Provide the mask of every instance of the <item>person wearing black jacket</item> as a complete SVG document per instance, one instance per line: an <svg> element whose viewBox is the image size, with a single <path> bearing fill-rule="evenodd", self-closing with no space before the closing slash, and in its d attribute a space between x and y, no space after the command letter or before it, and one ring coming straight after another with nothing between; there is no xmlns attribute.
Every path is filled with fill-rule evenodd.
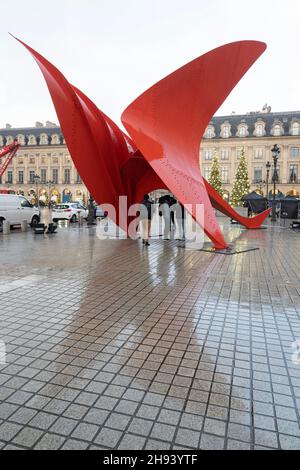
<svg viewBox="0 0 300 470"><path fill-rule="evenodd" d="M141 230L142 241L146 246L150 246L149 239L151 227L151 223L153 212L153 204L148 194L145 194L142 202L141 202L139 214L139 218Z"/></svg>

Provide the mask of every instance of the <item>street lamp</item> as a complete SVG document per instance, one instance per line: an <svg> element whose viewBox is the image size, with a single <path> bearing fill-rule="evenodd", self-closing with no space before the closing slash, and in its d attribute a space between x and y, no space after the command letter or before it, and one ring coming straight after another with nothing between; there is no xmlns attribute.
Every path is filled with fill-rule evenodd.
<svg viewBox="0 0 300 470"><path fill-rule="evenodd" d="M272 212L271 222L276 222L277 218L276 217L276 203L275 196L276 190L277 170L277 164L280 152L280 149L276 143L271 150L272 154L274 171L273 176L273 193Z"/></svg>
<svg viewBox="0 0 300 470"><path fill-rule="evenodd" d="M37 204L38 209L39 207L39 200L38 185L40 178L40 176L36 174L34 174L33 179L33 181L36 187L36 192Z"/></svg>
<svg viewBox="0 0 300 470"><path fill-rule="evenodd" d="M269 161L267 161L266 166L266 184L267 200L268 205L269 203L269 176L271 165Z"/></svg>

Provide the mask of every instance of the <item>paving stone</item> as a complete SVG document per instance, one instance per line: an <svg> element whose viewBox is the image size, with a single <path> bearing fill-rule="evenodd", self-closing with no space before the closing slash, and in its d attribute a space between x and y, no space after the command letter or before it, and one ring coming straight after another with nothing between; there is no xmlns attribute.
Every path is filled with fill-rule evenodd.
<svg viewBox="0 0 300 470"><path fill-rule="evenodd" d="M205 450L223 450L224 448L224 440L223 438L203 433L201 436L200 445L200 449Z"/></svg>
<svg viewBox="0 0 300 470"><path fill-rule="evenodd" d="M286 450L300 450L300 438L289 436L279 434L279 440L281 448L281 449Z"/></svg>
<svg viewBox="0 0 300 470"><path fill-rule="evenodd" d="M30 426L45 430L49 429L53 423L53 422L57 420L57 415L55 415L48 413L43 412L39 412L30 422L29 424Z"/></svg>
<svg viewBox="0 0 300 470"><path fill-rule="evenodd" d="M122 436L122 432L103 427L97 436L95 440L95 443L100 445L104 445L106 447L114 449L116 448L118 442Z"/></svg>
<svg viewBox="0 0 300 470"><path fill-rule="evenodd" d="M74 431L73 430L72 436L73 438L77 438L81 440L83 440L92 441L98 430L98 426L92 424L84 423L80 423Z"/></svg>
<svg viewBox="0 0 300 470"><path fill-rule="evenodd" d="M22 426L18 424L8 423L10 422L5 422L0 425L0 440L7 442L11 441L14 437L22 428Z"/></svg>
<svg viewBox="0 0 300 470"><path fill-rule="evenodd" d="M34 449L37 450L56 450L60 448L63 444L65 440L66 439L62 437L54 434L46 433L42 438L35 446Z"/></svg>
<svg viewBox="0 0 300 470"><path fill-rule="evenodd" d="M156 423L153 427L151 434L151 438L157 439L163 441L172 441L177 427L169 425L160 423Z"/></svg>
<svg viewBox="0 0 300 470"><path fill-rule="evenodd" d="M194 448L197 448L199 443L200 433L198 432L193 431L185 429L179 428L179 429L175 437L175 443L177 444Z"/></svg>
<svg viewBox="0 0 300 470"><path fill-rule="evenodd" d="M153 421L149 421L144 419L137 418L133 418L133 419L129 426L128 431L129 432L135 434L144 436L148 436L150 433L151 429L153 426Z"/></svg>
<svg viewBox="0 0 300 470"><path fill-rule="evenodd" d="M39 412L36 410L23 407L22 407L18 409L10 418L11 421L21 424L26 424Z"/></svg>
<svg viewBox="0 0 300 470"><path fill-rule="evenodd" d="M57 419L55 423L51 426L50 431L54 433L66 436L70 435L78 423L76 420L74 420L67 418L61 417Z"/></svg>
<svg viewBox="0 0 300 470"><path fill-rule="evenodd" d="M23 427L23 429L17 435L13 440L13 444L19 445L28 448L32 448L39 439L43 434L43 431L41 430L36 429L27 427Z"/></svg>
<svg viewBox="0 0 300 470"><path fill-rule="evenodd" d="M61 449L62 450L83 450L87 449L89 445L88 442L72 439L67 439L63 445Z"/></svg>
<svg viewBox="0 0 300 470"><path fill-rule="evenodd" d="M146 440L145 438L131 434L125 434L120 443L118 447L119 450L138 450L142 449Z"/></svg>
<svg viewBox="0 0 300 470"><path fill-rule="evenodd" d="M109 427L114 429L125 430L130 420L130 417L122 414L116 413L111 413L105 424L106 427Z"/></svg>
<svg viewBox="0 0 300 470"><path fill-rule="evenodd" d="M273 448L278 448L278 445L277 434L273 432L257 429L255 429L255 444Z"/></svg>

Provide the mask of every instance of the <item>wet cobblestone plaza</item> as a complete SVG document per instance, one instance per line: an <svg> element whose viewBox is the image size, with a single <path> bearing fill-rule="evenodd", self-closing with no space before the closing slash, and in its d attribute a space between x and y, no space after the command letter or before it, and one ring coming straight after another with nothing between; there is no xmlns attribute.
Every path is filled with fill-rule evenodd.
<svg viewBox="0 0 300 470"><path fill-rule="evenodd" d="M300 234L278 225L265 230L245 231L238 226L226 225L224 229L227 239L237 240L246 247L256 247L260 250L227 256L179 247L177 241L152 240L149 248L131 240L98 240L94 228L60 228L58 234L46 237L16 231L7 236L0 234L1 265L0 272L0 340L6 344L6 364L0 365L0 449L300 449L299 413L300 403L300 358L293 343L300 340Z"/></svg>

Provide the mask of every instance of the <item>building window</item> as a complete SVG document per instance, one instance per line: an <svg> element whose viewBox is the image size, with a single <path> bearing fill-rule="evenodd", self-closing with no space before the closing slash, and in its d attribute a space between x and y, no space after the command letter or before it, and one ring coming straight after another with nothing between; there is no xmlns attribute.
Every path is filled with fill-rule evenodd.
<svg viewBox="0 0 300 470"><path fill-rule="evenodd" d="M205 160L212 160L213 152L212 150L205 150L204 153Z"/></svg>
<svg viewBox="0 0 300 470"><path fill-rule="evenodd" d="M204 170L204 178L207 180L209 180L211 173L211 168L209 167L205 167Z"/></svg>
<svg viewBox="0 0 300 470"><path fill-rule="evenodd" d="M296 183L298 180L298 165L294 164L291 164L289 170L289 182L292 183Z"/></svg>
<svg viewBox="0 0 300 470"><path fill-rule="evenodd" d="M276 136L281 136L281 126L279 125L275 125L273 128L273 135Z"/></svg>
<svg viewBox="0 0 300 470"><path fill-rule="evenodd" d="M228 183L228 167L221 167L221 179L223 183Z"/></svg>
<svg viewBox="0 0 300 470"><path fill-rule="evenodd" d="M30 135L28 141L28 145L36 145L36 139L34 135Z"/></svg>
<svg viewBox="0 0 300 470"><path fill-rule="evenodd" d="M223 160L228 160L229 158L229 149L221 149L220 154L220 159Z"/></svg>
<svg viewBox="0 0 300 470"><path fill-rule="evenodd" d="M23 135L18 135L17 138L18 141L21 146L24 146L25 144L25 136Z"/></svg>
<svg viewBox="0 0 300 470"><path fill-rule="evenodd" d="M224 126L222 130L222 137L225 138L229 138L230 136L230 131L229 126Z"/></svg>
<svg viewBox="0 0 300 470"><path fill-rule="evenodd" d="M299 147L291 147L290 152L290 156L293 158L295 158L299 156Z"/></svg>
<svg viewBox="0 0 300 470"><path fill-rule="evenodd" d="M24 173L21 169L21 171L18 171L18 184L23 184L24 182Z"/></svg>
<svg viewBox="0 0 300 470"><path fill-rule="evenodd" d="M238 134L239 137L246 137L247 133L247 130L245 125L243 125L239 127Z"/></svg>
<svg viewBox="0 0 300 470"><path fill-rule="evenodd" d="M292 130L291 134L294 136L298 136L300 133L300 124L298 122L294 122L292 125Z"/></svg>
<svg viewBox="0 0 300 470"><path fill-rule="evenodd" d="M76 182L77 184L81 184L82 181L80 176L78 172L77 171L76 178Z"/></svg>
<svg viewBox="0 0 300 470"><path fill-rule="evenodd" d="M207 127L205 134L205 137L210 139L214 137L215 133L214 135L214 128L211 126Z"/></svg>
<svg viewBox="0 0 300 470"><path fill-rule="evenodd" d="M263 182L262 181L262 166L258 166L254 167L254 175L253 179L255 183Z"/></svg>
<svg viewBox="0 0 300 470"><path fill-rule="evenodd" d="M52 172L52 180L54 184L58 184L58 169L53 169Z"/></svg>
<svg viewBox="0 0 300 470"><path fill-rule="evenodd" d="M263 159L264 153L264 152L263 148L256 148L254 152L254 155L255 159Z"/></svg>
<svg viewBox="0 0 300 470"><path fill-rule="evenodd" d="M35 164L35 157L29 157L29 164Z"/></svg>
<svg viewBox="0 0 300 470"><path fill-rule="evenodd" d="M65 169L64 172L64 183L66 184L70 184L70 169Z"/></svg>
<svg viewBox="0 0 300 470"><path fill-rule="evenodd" d="M58 135L57 134L53 134L51 138L51 144L54 145L58 145L60 144L60 140Z"/></svg>
<svg viewBox="0 0 300 470"><path fill-rule="evenodd" d="M255 130L255 135L258 137L260 137L264 135L264 127L262 123L258 123L257 125L256 123Z"/></svg>
<svg viewBox="0 0 300 470"><path fill-rule="evenodd" d="M34 170L30 170L29 173L29 180L30 184L33 184L34 182L35 171Z"/></svg>
<svg viewBox="0 0 300 470"><path fill-rule="evenodd" d="M40 171L41 177L41 183L46 183L47 177L47 170L45 169L41 169L41 173Z"/></svg>
<svg viewBox="0 0 300 470"><path fill-rule="evenodd" d="M48 138L47 134L41 134L40 137L40 145L48 145Z"/></svg>
<svg viewBox="0 0 300 470"><path fill-rule="evenodd" d="M7 170L7 182L8 184L12 184L13 182L13 173L10 169L8 172Z"/></svg>

